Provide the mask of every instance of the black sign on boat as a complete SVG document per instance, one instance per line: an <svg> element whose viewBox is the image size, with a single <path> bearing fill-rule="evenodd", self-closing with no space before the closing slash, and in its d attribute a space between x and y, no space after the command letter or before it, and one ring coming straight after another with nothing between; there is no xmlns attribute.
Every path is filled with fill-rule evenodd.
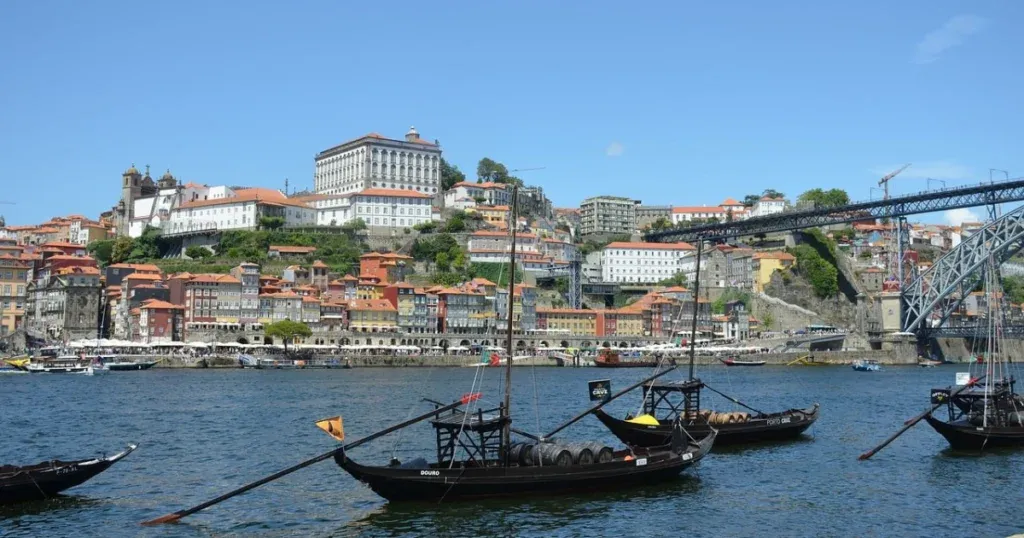
<svg viewBox="0 0 1024 538"><path fill-rule="evenodd" d="M588 381L588 390L590 401L603 401L605 402L609 401L611 394L611 383L609 379L602 380Z"/></svg>

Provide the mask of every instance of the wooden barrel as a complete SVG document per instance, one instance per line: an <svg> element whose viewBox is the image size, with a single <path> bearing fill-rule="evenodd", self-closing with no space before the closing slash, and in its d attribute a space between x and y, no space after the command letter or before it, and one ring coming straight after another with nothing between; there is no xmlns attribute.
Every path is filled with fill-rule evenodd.
<svg viewBox="0 0 1024 538"><path fill-rule="evenodd" d="M546 465L565 467L571 466L573 462L572 453L565 446L551 443L546 443L539 446L539 452L541 464Z"/></svg>
<svg viewBox="0 0 1024 538"><path fill-rule="evenodd" d="M525 465L522 461L524 457L524 453L530 450L533 446L526 443L521 442L511 443L508 453L508 461L516 463L520 465Z"/></svg>
<svg viewBox="0 0 1024 538"><path fill-rule="evenodd" d="M577 442L566 445L572 455L573 463L580 465L588 465L594 463L594 454L588 443L583 443Z"/></svg>
<svg viewBox="0 0 1024 538"><path fill-rule="evenodd" d="M589 442L587 444L593 455L593 459L594 463L606 463L611 462L614 458L613 450L611 448L596 442Z"/></svg>

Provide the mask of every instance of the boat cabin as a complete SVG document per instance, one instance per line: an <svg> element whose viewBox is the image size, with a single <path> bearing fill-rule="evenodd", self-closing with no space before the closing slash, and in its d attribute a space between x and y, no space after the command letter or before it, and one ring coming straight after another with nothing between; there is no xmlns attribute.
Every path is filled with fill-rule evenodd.
<svg viewBox="0 0 1024 538"><path fill-rule="evenodd" d="M955 390L950 387L931 389L931 404L946 403L950 422L965 421L977 426L987 425L992 428L1010 425L1018 426L1024 417L1024 398L1014 393L1015 380L1012 376L998 381L989 386L981 385L965 390L951 397L951 393Z"/></svg>
<svg viewBox="0 0 1024 538"><path fill-rule="evenodd" d="M700 407L700 392L704 385L699 379L693 379L679 382L652 382L645 385L645 397L643 407L643 414L653 416L660 422L673 422L680 417L685 417L685 420L694 420L698 418Z"/></svg>
<svg viewBox="0 0 1024 538"><path fill-rule="evenodd" d="M502 415L503 406L488 410L479 409L474 413L467 414L457 408L430 421L436 432L437 454L438 467L459 466L470 466L479 467L492 466L500 463L504 452L502 445L502 434L505 426L511 422L510 418ZM455 461L460 448L464 451L466 459Z"/></svg>

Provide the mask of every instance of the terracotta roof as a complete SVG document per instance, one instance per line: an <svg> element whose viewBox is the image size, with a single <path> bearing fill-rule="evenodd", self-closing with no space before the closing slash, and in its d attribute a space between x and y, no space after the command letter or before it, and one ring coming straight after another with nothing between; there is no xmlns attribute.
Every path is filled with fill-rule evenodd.
<svg viewBox="0 0 1024 538"><path fill-rule="evenodd" d="M54 241L52 242L47 242L42 244L41 247L45 248L48 247L53 247L63 249L63 248L86 249L85 245L74 243L66 242Z"/></svg>
<svg viewBox="0 0 1024 538"><path fill-rule="evenodd" d="M168 302L160 300L154 299L150 299L143 303L141 308L146 309L179 309L184 310L185 307L182 305L178 305Z"/></svg>
<svg viewBox="0 0 1024 538"><path fill-rule="evenodd" d="M240 280L228 274L217 274L208 273L204 274L191 275L191 282L202 283L214 283L241 284Z"/></svg>
<svg viewBox="0 0 1024 538"><path fill-rule="evenodd" d="M662 250L695 250L695 247L685 242L671 243L625 242L611 242L604 249L614 248L627 249Z"/></svg>
<svg viewBox="0 0 1024 538"><path fill-rule="evenodd" d="M79 256L73 255L57 254L59 255L54 255L47 258L47 261L56 261L77 260L95 262L94 258L87 256Z"/></svg>
<svg viewBox="0 0 1024 538"><path fill-rule="evenodd" d="M342 279L344 281L358 281L358 278L350 274L346 274Z"/></svg>
<svg viewBox="0 0 1024 538"><path fill-rule="evenodd" d="M174 209L184 209L222 205L246 202L253 202L301 207L309 207L303 202L288 199L284 194L275 189L257 188L236 189L233 196L221 198L213 199L189 201L182 204Z"/></svg>
<svg viewBox="0 0 1024 538"><path fill-rule="evenodd" d="M567 314L592 315L596 315L599 311L591 310L584 310L566 309L558 308L560 309L550 308L536 308L536 313L555 314Z"/></svg>
<svg viewBox="0 0 1024 538"><path fill-rule="evenodd" d="M71 267L64 267L57 271L59 275L77 274L88 275L99 275L100 273L99 269L94 267L88 266L73 266Z"/></svg>
<svg viewBox="0 0 1024 538"><path fill-rule="evenodd" d="M510 210L509 206L503 205L498 205L496 206L477 206L472 210L477 211L497 211L506 212Z"/></svg>
<svg viewBox="0 0 1024 538"><path fill-rule="evenodd" d="M395 189L370 188L354 193L354 195L373 196L386 196L412 198L431 198L431 195L416 191Z"/></svg>
<svg viewBox="0 0 1024 538"><path fill-rule="evenodd" d="M690 291L686 288L681 286L673 286L660 291L663 293L675 293L686 292Z"/></svg>
<svg viewBox="0 0 1024 538"><path fill-rule="evenodd" d="M302 298L303 303L318 303L320 302L318 298L309 296L306 296Z"/></svg>
<svg viewBox="0 0 1024 538"><path fill-rule="evenodd" d="M316 251L318 247L312 246L301 246L279 245L272 245L268 247L268 251L275 251L279 253L311 253Z"/></svg>
<svg viewBox="0 0 1024 538"><path fill-rule="evenodd" d="M111 268L126 269L124 268L133 269L137 272L161 272L161 269L157 266L153 264L141 264L121 263L113 264L107 267Z"/></svg>
<svg viewBox="0 0 1024 538"><path fill-rule="evenodd" d="M778 197L762 196L759 201L784 201L786 200L782 197Z"/></svg>
<svg viewBox="0 0 1024 538"><path fill-rule="evenodd" d="M723 202L718 205L722 206L742 206L743 204L730 197L731 198L726 198Z"/></svg>
<svg viewBox="0 0 1024 538"><path fill-rule="evenodd" d="M473 284L485 286L496 286L495 282L492 282L485 278L478 277L471 280L472 285Z"/></svg>
<svg viewBox="0 0 1024 538"><path fill-rule="evenodd" d="M349 310L391 311L396 311L396 308L387 299L356 299L349 301L348 306Z"/></svg>
<svg viewBox="0 0 1024 538"><path fill-rule="evenodd" d="M381 253L377 252L370 252L364 254L359 257L362 258L382 258L398 260L407 260L412 259L412 257L392 252Z"/></svg>
<svg viewBox="0 0 1024 538"><path fill-rule="evenodd" d="M259 297L281 298L286 299L298 299L302 297L291 291L284 291L286 292L268 293L260 293Z"/></svg>
<svg viewBox="0 0 1024 538"><path fill-rule="evenodd" d="M765 259L773 259L787 261L794 261L795 257L788 253L780 251L773 252L758 252L753 255L754 260Z"/></svg>
<svg viewBox="0 0 1024 538"><path fill-rule="evenodd" d="M325 263L320 260L315 260L312 265L312 267L321 268L326 268L328 267Z"/></svg>
<svg viewBox="0 0 1024 538"><path fill-rule="evenodd" d="M395 283L388 286L389 287L391 287L401 289L415 289L415 286L409 283L405 282L398 282L400 283Z"/></svg>

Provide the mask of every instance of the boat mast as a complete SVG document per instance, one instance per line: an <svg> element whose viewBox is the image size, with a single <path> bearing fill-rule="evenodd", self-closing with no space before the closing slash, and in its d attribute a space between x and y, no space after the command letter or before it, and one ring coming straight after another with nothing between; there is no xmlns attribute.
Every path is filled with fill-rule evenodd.
<svg viewBox="0 0 1024 538"><path fill-rule="evenodd" d="M515 278L516 230L518 219L518 185L513 185L511 196L511 205L509 227L511 233L509 267L509 276L507 306L506 363L506 372L503 413L505 418L502 435L502 444L505 448L506 452L510 444L511 423L510 418L510 406L513 340L513 302Z"/></svg>
<svg viewBox="0 0 1024 538"><path fill-rule="evenodd" d="M694 379L695 347L695 343L697 327L697 320L699 308L700 274L701 261L703 246L703 239L698 236L697 245L696 264L695 279L693 295L693 308L691 328L689 356L689 380Z"/></svg>

